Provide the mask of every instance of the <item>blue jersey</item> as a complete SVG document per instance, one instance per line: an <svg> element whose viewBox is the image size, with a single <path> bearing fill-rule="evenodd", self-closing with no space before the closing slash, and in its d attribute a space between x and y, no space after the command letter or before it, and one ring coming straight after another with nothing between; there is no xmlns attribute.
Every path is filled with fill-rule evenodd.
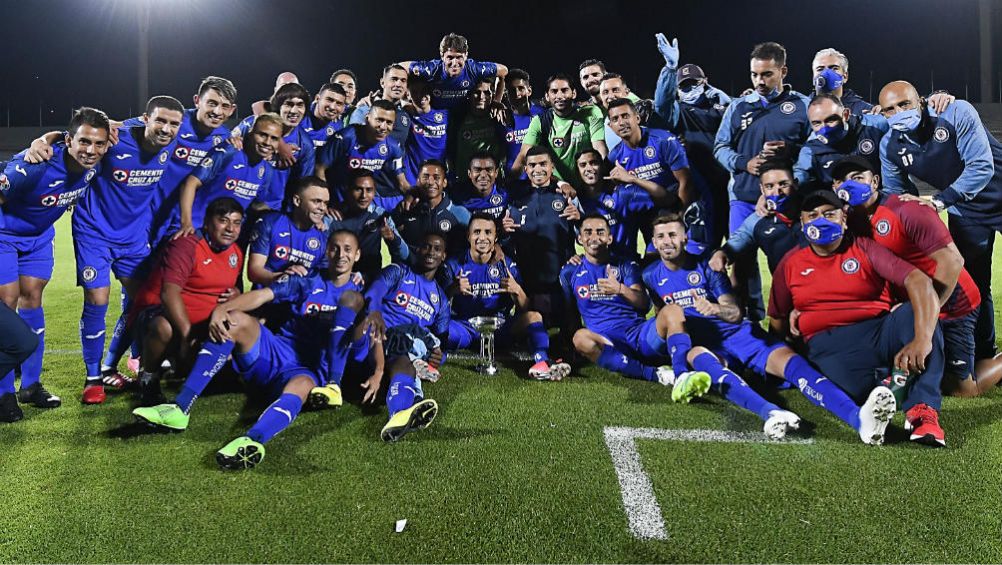
<svg viewBox="0 0 1002 565"><path fill-rule="evenodd" d="M366 295L370 300L370 307L379 309L383 316L387 327L409 324L415 324L439 335L447 333L450 317L449 305L445 293L437 282L414 272L410 267L399 264L392 264L383 269L379 277L370 288Z"/></svg>
<svg viewBox="0 0 1002 565"><path fill-rule="evenodd" d="M290 304L293 316L281 326L278 333L292 342L301 359L306 360L308 366L316 367L328 345L332 321L341 295L346 291L354 291L361 292L362 288L352 280L339 287L332 282L318 275L308 277L286 276L281 278L269 287L274 295L273 303Z"/></svg>
<svg viewBox="0 0 1002 565"><path fill-rule="evenodd" d="M141 148L143 129L122 127L119 131L119 142L110 148L102 161L101 171L94 177L92 189L85 192L72 215L74 232L95 236L115 244L126 245L147 241L151 219L151 203L155 196L156 187L168 165L169 158L174 148L174 142L152 154L144 153Z"/></svg>
<svg viewBox="0 0 1002 565"><path fill-rule="evenodd" d="M488 77L493 77L497 75L497 64L490 62L479 62L468 58L461 73L455 77L449 77L446 73L441 59L422 61L412 61L408 70L411 75L429 80L432 91L432 108L451 108L464 105L466 101L468 93L481 78Z"/></svg>
<svg viewBox="0 0 1002 565"><path fill-rule="evenodd" d="M325 145L327 140L341 127L339 123L322 120L316 117L315 112L316 104L315 102L310 105L309 113L302 121L299 126L313 142L314 147L317 152Z"/></svg>
<svg viewBox="0 0 1002 565"><path fill-rule="evenodd" d="M807 139L811 131L807 114L808 98L794 90L786 90L767 103L758 93L752 93L731 103L726 109L714 143L714 157L733 175L729 189L738 200L751 203L756 202L761 194L758 177L747 172L747 162L760 153L766 141L785 141L792 155L797 155L801 146Z"/></svg>
<svg viewBox="0 0 1002 565"><path fill-rule="evenodd" d="M694 305L695 297L703 297L712 302L718 302L720 296L733 293L726 274L711 270L706 261L695 262L690 268L670 269L659 259L645 269L642 276L645 287L656 303L674 304L682 308L688 321L697 318L710 321L721 329L731 330L736 329L738 325L723 321L714 316L706 316L698 312Z"/></svg>
<svg viewBox="0 0 1002 565"><path fill-rule="evenodd" d="M416 185L421 163L430 159L440 160L443 164L446 160L447 126L448 128L449 111L442 109L438 110L434 109L426 113L411 116L411 134L406 142L405 153L405 174L408 181L412 186Z"/></svg>
<svg viewBox="0 0 1002 565"><path fill-rule="evenodd" d="M349 170L362 168L372 171L376 182L377 194L383 197L401 196L398 177L404 170L404 153L399 144L390 137L371 145L363 145L361 131L366 126L352 125L337 132L325 145L318 158L320 163L327 167L326 174L329 184L334 190L331 195L332 199L342 201L341 192L346 183Z"/></svg>
<svg viewBox="0 0 1002 565"><path fill-rule="evenodd" d="M886 119L881 116L868 114L859 116L851 114L845 127L847 131L845 137L837 141L824 143L813 133L801 150L794 171L802 193L806 193L816 189L825 188L830 189L833 181L831 171L835 163L847 156L860 156L868 160L875 171L880 169L879 146L882 138L889 129ZM808 185L812 180L815 186Z"/></svg>
<svg viewBox="0 0 1002 565"><path fill-rule="evenodd" d="M258 219L255 224L251 235L250 252L267 257L264 268L273 273L284 271L288 266L295 264L301 265L309 270L310 274L321 272L326 265L326 234L314 225L305 230L299 229L288 213L270 212Z"/></svg>
<svg viewBox="0 0 1002 565"><path fill-rule="evenodd" d="M245 211L255 201L261 201L261 196L271 185L274 170L268 162L262 160L255 165L251 165L247 153L228 145L216 149L206 157L198 168L191 174L203 184L196 190L191 212L193 226L203 226L205 209L213 200L223 197L231 197L239 203ZM180 212L178 210L175 223L180 224Z"/></svg>
<svg viewBox="0 0 1002 565"><path fill-rule="evenodd" d="M936 196L947 206L949 212L982 223L997 224L1002 213L1002 145L985 128L976 110L966 101L956 100L939 116L930 108L924 113L922 122L916 131L907 134L891 130L882 140L880 151L883 187L887 193L918 192L910 178L920 179L940 191Z"/></svg>
<svg viewBox="0 0 1002 565"><path fill-rule="evenodd" d="M522 148L523 141L533 117L545 113L545 108L531 103L528 115L521 115L512 113L513 124L504 126L504 136L507 155L504 170L510 171ZM520 178L526 179L524 170Z"/></svg>
<svg viewBox="0 0 1002 565"><path fill-rule="evenodd" d="M610 225L610 230L614 240L611 249L614 255L623 258L638 259L638 235L642 221L647 217L643 214L654 209L653 203L648 193L636 185L620 186L610 193L602 193L593 198L584 197L580 191L578 195L581 215L598 213L607 219Z"/></svg>
<svg viewBox="0 0 1002 565"><path fill-rule="evenodd" d="M462 294L455 295L452 300L452 313L454 318L466 320L473 317L499 315L505 319L509 317L515 305L513 295L500 292L501 281L510 274L520 285L522 280L516 263L506 256L501 260L481 264L474 261L468 251L460 258L450 259L445 265L447 279L466 278L470 281L472 295Z"/></svg>
<svg viewBox="0 0 1002 565"><path fill-rule="evenodd" d="M637 147L632 149L624 142L619 144L610 152L609 160L619 165L642 180L648 180L657 184L670 192L677 191L678 183L672 172L689 167L685 151L675 136L663 130L641 128L642 132L641 140ZM648 193L641 189L639 190L650 200Z"/></svg>
<svg viewBox="0 0 1002 565"><path fill-rule="evenodd" d="M496 220L500 220L508 209L509 201L507 192L495 184L487 196L480 195L468 181L455 190L456 197L453 201L457 204L467 209L471 215L478 212L482 212L490 215Z"/></svg>
<svg viewBox="0 0 1002 565"><path fill-rule="evenodd" d="M285 190L290 181L312 175L314 171L316 159L316 152L313 141L302 126L305 120L283 137L283 141L287 144L296 147L293 152L295 163L289 168L277 168L272 160L273 172L269 185L259 193L258 200L273 210L281 210L285 199ZM244 135L251 131L256 117L248 116L237 126L237 130Z"/></svg>
<svg viewBox="0 0 1002 565"><path fill-rule="evenodd" d="M598 288L598 280L602 278L614 278L626 286L641 285L642 281L640 268L634 261L626 260L612 259L610 263L594 264L586 259L579 265L566 264L560 272L560 283L567 303L575 302L585 327L590 330L607 337L623 335L627 330L645 321L646 306L643 313L636 309L620 295L610 295L600 292Z"/></svg>
<svg viewBox="0 0 1002 565"><path fill-rule="evenodd" d="M37 164L29 164L24 159L25 151L15 155L0 174L0 194L5 199L0 216L0 236L37 237L48 231L64 212L84 194L97 174L100 162L95 168L78 173L72 173L67 170L66 161L71 160L63 143L57 143L52 146L53 153L50 160Z"/></svg>

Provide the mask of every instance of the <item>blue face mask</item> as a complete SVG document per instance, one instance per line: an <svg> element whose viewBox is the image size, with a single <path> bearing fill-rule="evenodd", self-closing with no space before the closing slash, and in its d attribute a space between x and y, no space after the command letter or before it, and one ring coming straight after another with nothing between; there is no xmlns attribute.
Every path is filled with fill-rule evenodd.
<svg viewBox="0 0 1002 565"><path fill-rule="evenodd" d="M779 213L783 212L786 206L788 200L788 196L781 194L775 195L765 195L765 205L767 210Z"/></svg>
<svg viewBox="0 0 1002 565"><path fill-rule="evenodd" d="M847 136L847 130L844 122L839 122L839 124L835 126L822 126L815 134L818 140L827 145L839 142Z"/></svg>
<svg viewBox="0 0 1002 565"><path fill-rule="evenodd" d="M694 104L702 97L705 91L705 84L701 84L687 90L679 89L679 98L680 102L688 104Z"/></svg>
<svg viewBox="0 0 1002 565"><path fill-rule="evenodd" d="M826 68L814 77L814 84L815 88L818 93L831 93L844 85L844 79L841 74L831 69Z"/></svg>
<svg viewBox="0 0 1002 565"><path fill-rule="evenodd" d="M842 183L837 190L838 197L853 207L863 205L869 200L873 193L871 185L851 180Z"/></svg>
<svg viewBox="0 0 1002 565"><path fill-rule="evenodd" d="M909 109L911 110L901 111L896 113L887 119L889 125L893 130L904 133L912 132L918 127L921 121L921 112L917 109Z"/></svg>
<svg viewBox="0 0 1002 565"><path fill-rule="evenodd" d="M843 228L841 224L832 222L823 217L820 217L803 225L802 229L808 241L814 244L821 245L828 245L838 240L843 234Z"/></svg>

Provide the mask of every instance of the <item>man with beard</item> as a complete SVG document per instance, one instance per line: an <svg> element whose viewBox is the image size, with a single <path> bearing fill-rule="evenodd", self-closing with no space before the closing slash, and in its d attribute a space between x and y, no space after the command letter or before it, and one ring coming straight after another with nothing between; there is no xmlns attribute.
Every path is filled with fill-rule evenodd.
<svg viewBox="0 0 1002 565"><path fill-rule="evenodd" d="M488 77L479 80L469 92L469 106L461 121L457 123L449 140L449 153L451 160L452 170L459 172L468 170L472 155L479 152L488 152L499 162L505 157L505 133L503 127L491 113L491 102L493 95L492 81Z"/></svg>
<svg viewBox="0 0 1002 565"><path fill-rule="evenodd" d="M382 89L375 100L384 100L391 104L395 111L393 127L390 135L402 148L406 145L411 129L411 117L404 109L404 102L408 92L408 74L404 67L399 65L389 65L383 69L383 73L379 83ZM375 101L367 97L359 101L351 116L350 123L360 125L366 123L366 116Z"/></svg>

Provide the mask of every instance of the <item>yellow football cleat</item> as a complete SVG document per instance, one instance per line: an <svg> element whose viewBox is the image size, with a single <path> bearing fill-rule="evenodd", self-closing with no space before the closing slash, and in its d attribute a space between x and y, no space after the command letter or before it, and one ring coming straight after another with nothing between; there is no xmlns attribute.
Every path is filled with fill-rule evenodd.
<svg viewBox="0 0 1002 565"><path fill-rule="evenodd" d="M433 399L425 399L408 408L393 415L381 431L381 440L388 442L394 442L410 431L424 429L432 423L438 411L438 404Z"/></svg>
<svg viewBox="0 0 1002 565"><path fill-rule="evenodd" d="M341 389L337 384L331 383L324 386L311 389L308 399L308 407L313 409L340 408L343 404L343 399Z"/></svg>

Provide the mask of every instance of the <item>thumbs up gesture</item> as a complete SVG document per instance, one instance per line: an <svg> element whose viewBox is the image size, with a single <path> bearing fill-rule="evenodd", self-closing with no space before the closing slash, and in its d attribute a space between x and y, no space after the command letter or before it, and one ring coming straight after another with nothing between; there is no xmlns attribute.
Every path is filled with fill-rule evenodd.
<svg viewBox="0 0 1002 565"><path fill-rule="evenodd" d="M618 279L618 274L611 265L607 265L605 275L603 278L599 278L597 282L598 289L603 295L615 296L621 294L622 284Z"/></svg>

